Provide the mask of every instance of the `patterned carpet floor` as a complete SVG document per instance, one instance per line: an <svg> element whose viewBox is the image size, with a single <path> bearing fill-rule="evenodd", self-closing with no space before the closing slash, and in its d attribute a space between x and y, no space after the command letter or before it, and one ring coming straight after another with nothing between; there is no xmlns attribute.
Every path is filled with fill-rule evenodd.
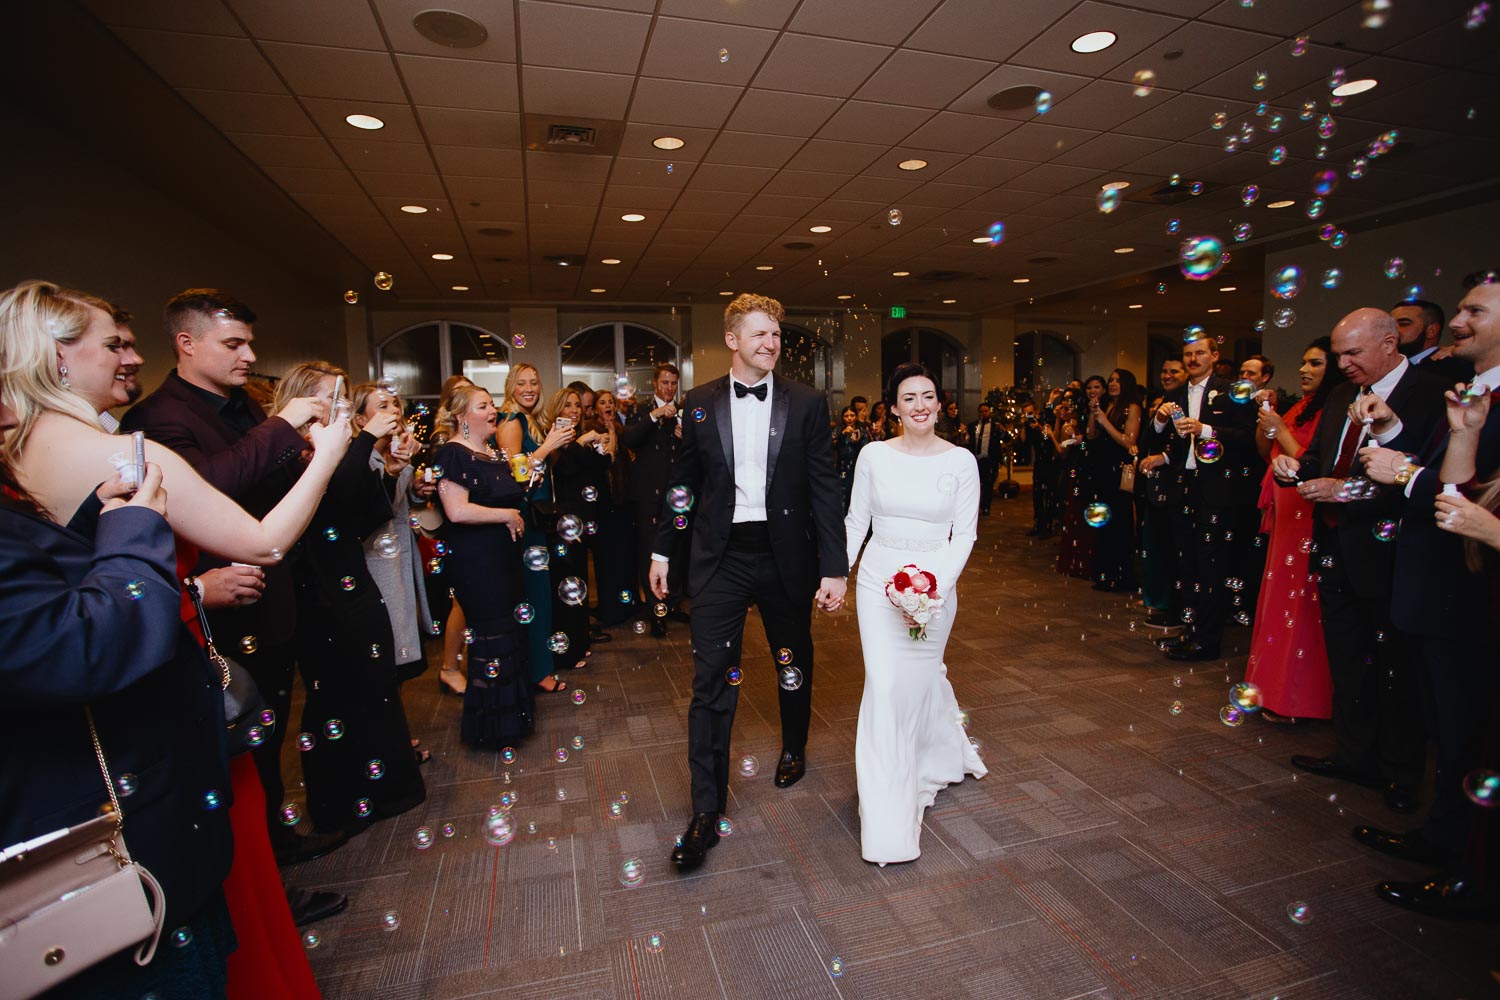
<svg viewBox="0 0 1500 1000"><path fill-rule="evenodd" d="M466 751L458 740L460 701L435 693L435 668L404 692L413 731L432 752L424 806L376 825L334 855L286 871L288 883L349 893L348 912L314 926L313 969L328 998L588 997L973 998L1232 998L1475 997L1497 995L1498 928L1423 920L1378 901L1373 883L1426 872L1366 850L1348 835L1358 822L1402 829L1376 792L1297 774L1287 757L1331 749L1329 726L1273 727L1253 716L1234 729L1218 719L1230 684L1241 679L1248 629L1231 629L1224 662L1180 668L1160 658L1126 596L1102 594L1052 571L1057 543L1028 540L1029 501L997 500L965 575L947 666L991 774L942 791L927 816L919 861L881 869L860 860L853 756L863 668L853 612L817 616L814 712L807 778L786 791L771 784L779 744L774 663L755 615L747 627L734 753L758 758L759 773L731 779L730 834L691 877L673 873L666 859L690 812L684 734L692 674L687 625L674 624L665 641L620 628L570 680L588 697L577 706L565 694L541 697L538 729L508 765L498 754ZM514 840L497 847L484 837L485 818L506 792L513 796Z"/></svg>

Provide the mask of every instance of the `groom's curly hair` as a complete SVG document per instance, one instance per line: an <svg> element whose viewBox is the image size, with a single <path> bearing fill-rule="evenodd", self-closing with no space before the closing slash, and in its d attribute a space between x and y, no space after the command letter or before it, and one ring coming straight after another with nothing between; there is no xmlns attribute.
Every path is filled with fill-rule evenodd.
<svg viewBox="0 0 1500 1000"><path fill-rule="evenodd" d="M887 406L893 408L896 404L898 391L902 383L908 379L915 377L924 377L931 380L940 400L944 397L938 374L919 362L904 362L895 369L887 385L885 397Z"/></svg>
<svg viewBox="0 0 1500 1000"><path fill-rule="evenodd" d="M779 301L771 297L750 293L741 293L734 298L725 309L725 331L738 333L743 318L751 312L758 311L764 312L779 324L785 317L784 307Z"/></svg>

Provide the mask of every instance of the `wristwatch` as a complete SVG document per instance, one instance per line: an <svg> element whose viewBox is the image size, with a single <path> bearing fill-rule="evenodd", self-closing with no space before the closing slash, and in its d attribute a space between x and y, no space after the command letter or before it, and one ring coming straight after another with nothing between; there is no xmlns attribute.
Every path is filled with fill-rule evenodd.
<svg viewBox="0 0 1500 1000"><path fill-rule="evenodd" d="M1405 464L1395 472L1394 483L1399 486L1407 486L1411 480L1422 468L1415 463L1412 456L1408 455L1405 458Z"/></svg>

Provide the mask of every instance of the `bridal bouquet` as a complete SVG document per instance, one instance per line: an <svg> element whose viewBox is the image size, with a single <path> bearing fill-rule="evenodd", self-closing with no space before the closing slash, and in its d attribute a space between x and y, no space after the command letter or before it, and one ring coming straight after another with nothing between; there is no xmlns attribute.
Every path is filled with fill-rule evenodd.
<svg viewBox="0 0 1500 1000"><path fill-rule="evenodd" d="M902 614L911 640L926 640L926 625L943 617L944 599L938 594L936 577L930 572L922 570L914 565L904 565L886 582L885 592L892 605Z"/></svg>

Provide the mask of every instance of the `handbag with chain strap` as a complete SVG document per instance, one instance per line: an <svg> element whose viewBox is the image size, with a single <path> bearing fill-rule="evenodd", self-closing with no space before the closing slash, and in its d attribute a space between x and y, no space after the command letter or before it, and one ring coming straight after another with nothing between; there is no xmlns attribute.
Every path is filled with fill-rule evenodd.
<svg viewBox="0 0 1500 1000"><path fill-rule="evenodd" d="M263 730L278 723L248 670L219 653L215 645L200 591L195 577L184 581L184 588L194 604L205 643L205 654L214 667L220 671L224 702L227 747L230 755L234 756L259 746L264 740Z"/></svg>
<svg viewBox="0 0 1500 1000"><path fill-rule="evenodd" d="M142 967L152 960L160 937L165 910L165 894L151 873L131 859L123 838L123 815L90 709L84 707L90 736L110 801L99 816L77 826L66 827L0 851L0 964L5 971L0 993L23 1000L38 995L131 946L137 946L133 960Z"/></svg>

